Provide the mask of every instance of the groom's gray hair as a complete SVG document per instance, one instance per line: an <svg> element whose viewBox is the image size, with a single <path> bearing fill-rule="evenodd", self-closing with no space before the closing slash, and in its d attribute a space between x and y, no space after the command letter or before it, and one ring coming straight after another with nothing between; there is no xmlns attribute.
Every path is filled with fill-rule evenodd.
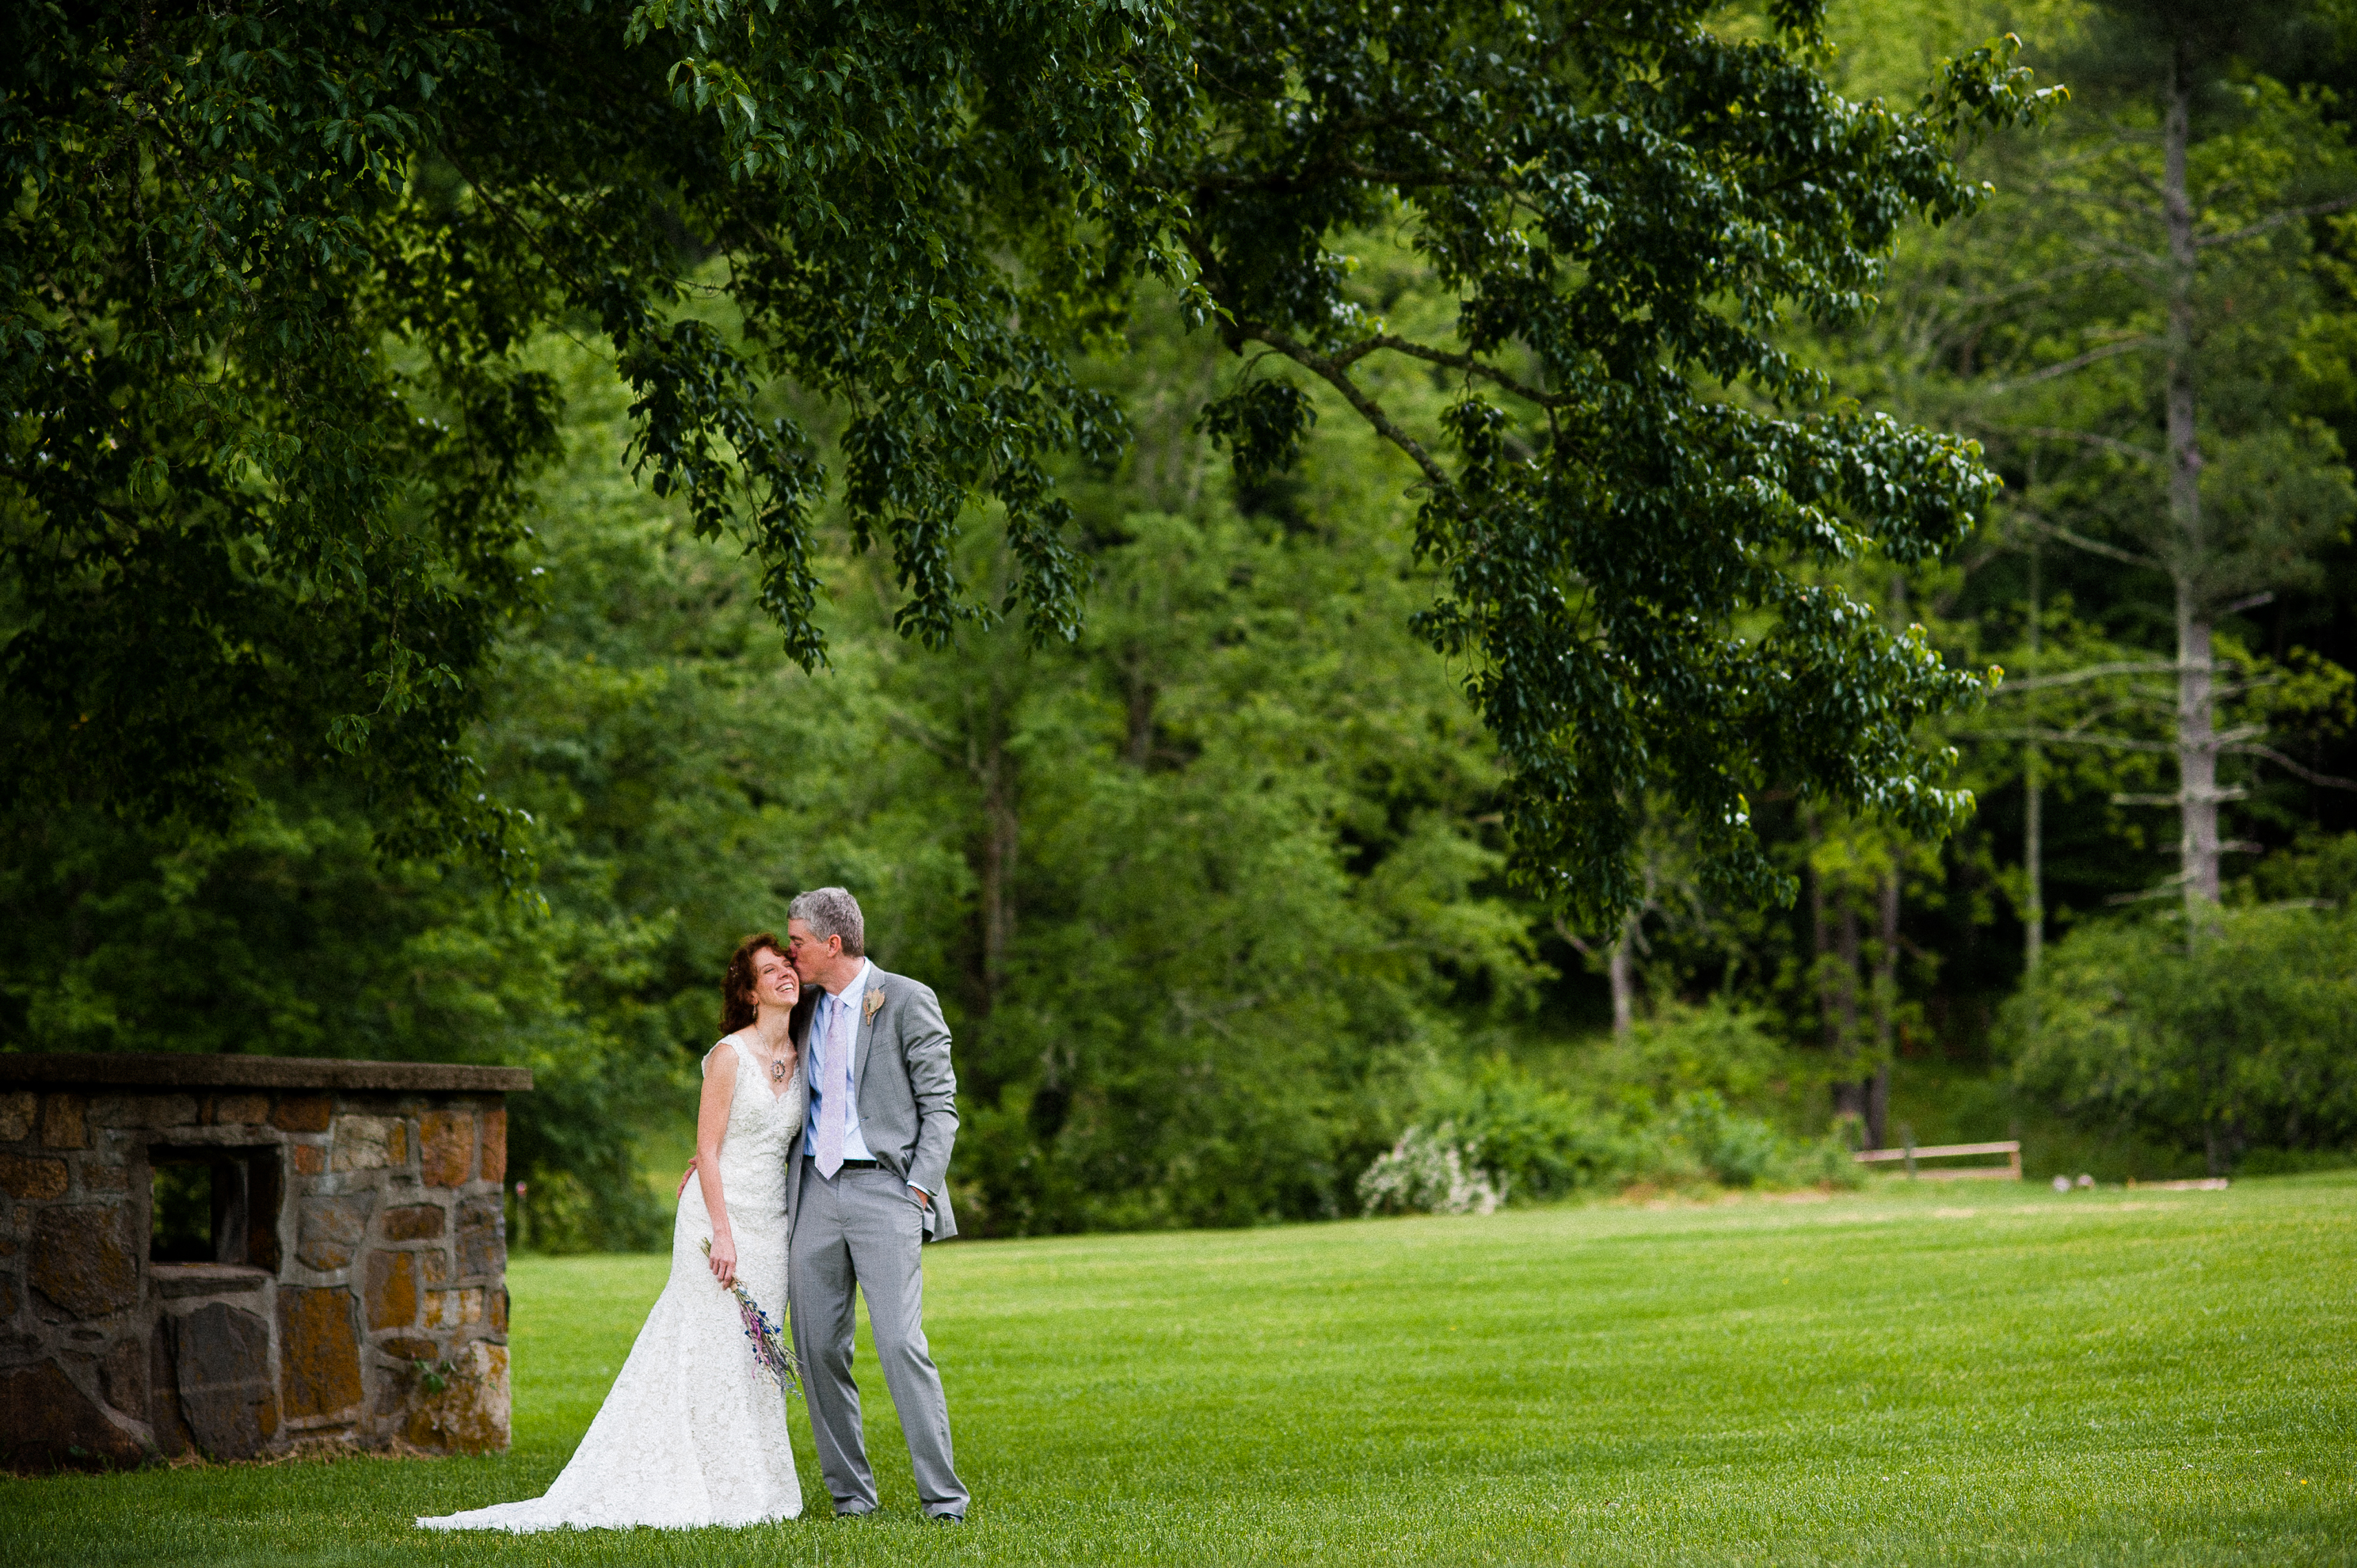
<svg viewBox="0 0 2357 1568"><path fill-rule="evenodd" d="M864 918L856 898L845 889L836 886L803 892L791 901L788 918L804 921L813 935L822 940L832 936L841 936L843 953L854 957L864 957Z"/></svg>

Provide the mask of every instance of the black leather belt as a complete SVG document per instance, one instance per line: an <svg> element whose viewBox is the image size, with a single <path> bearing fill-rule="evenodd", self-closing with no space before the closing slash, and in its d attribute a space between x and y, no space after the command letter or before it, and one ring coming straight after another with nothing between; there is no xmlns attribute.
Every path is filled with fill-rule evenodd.
<svg viewBox="0 0 2357 1568"><path fill-rule="evenodd" d="M840 1163L839 1170L870 1170L883 1168L878 1161L872 1159L845 1159ZM815 1155L809 1156L815 1164Z"/></svg>

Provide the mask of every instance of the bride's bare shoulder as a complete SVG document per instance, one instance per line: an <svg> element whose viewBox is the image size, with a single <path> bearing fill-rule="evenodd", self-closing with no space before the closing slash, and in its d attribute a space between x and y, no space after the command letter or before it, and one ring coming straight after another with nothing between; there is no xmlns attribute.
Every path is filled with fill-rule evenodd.
<svg viewBox="0 0 2357 1568"><path fill-rule="evenodd" d="M705 1076L708 1078L717 1069L725 1074L733 1075L737 1068L738 1052L733 1047L740 1036L733 1034L723 1037L709 1049L703 1059L702 1069Z"/></svg>

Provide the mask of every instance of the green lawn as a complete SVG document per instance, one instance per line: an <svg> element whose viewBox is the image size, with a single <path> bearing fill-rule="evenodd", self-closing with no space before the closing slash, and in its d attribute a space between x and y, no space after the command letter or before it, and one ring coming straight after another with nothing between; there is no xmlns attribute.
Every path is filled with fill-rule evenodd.
<svg viewBox="0 0 2357 1568"><path fill-rule="evenodd" d="M1616 1205L1259 1230L952 1245L929 1253L930 1320L974 1509L963 1532L921 1524L881 1386L869 1405L886 1512L866 1522L827 1519L806 1439L798 1446L814 1516L759 1530L485 1539L416 1533L410 1517L536 1493L559 1468L619 1362L661 1274L655 1258L523 1259L513 1269L517 1444L500 1459L284 1465L0 1482L0 1556L11 1563L2357 1563L2357 1176L2246 1182L2225 1193L2073 1193L1991 1184L1882 1189L1864 1197L1647 1208Z"/></svg>

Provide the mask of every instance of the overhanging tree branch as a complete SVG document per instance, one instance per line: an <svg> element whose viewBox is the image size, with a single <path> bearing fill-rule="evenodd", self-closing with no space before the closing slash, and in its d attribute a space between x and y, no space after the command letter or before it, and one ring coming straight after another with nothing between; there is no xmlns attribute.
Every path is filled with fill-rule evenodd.
<svg viewBox="0 0 2357 1568"><path fill-rule="evenodd" d="M1430 363L1456 369L1482 378L1518 397L1546 408L1563 407L1571 401L1567 396L1545 392L1524 383L1497 367L1471 355L1437 349L1393 335L1381 335L1351 352L1351 360L1376 349L1389 350Z"/></svg>
<svg viewBox="0 0 2357 1568"><path fill-rule="evenodd" d="M1421 443L1393 421L1376 400L1350 377L1346 362L1311 349L1273 328L1263 323L1238 322L1233 331L1243 339L1261 342L1320 377L1342 395L1379 435L1406 455L1437 489L1449 489L1450 478Z"/></svg>

